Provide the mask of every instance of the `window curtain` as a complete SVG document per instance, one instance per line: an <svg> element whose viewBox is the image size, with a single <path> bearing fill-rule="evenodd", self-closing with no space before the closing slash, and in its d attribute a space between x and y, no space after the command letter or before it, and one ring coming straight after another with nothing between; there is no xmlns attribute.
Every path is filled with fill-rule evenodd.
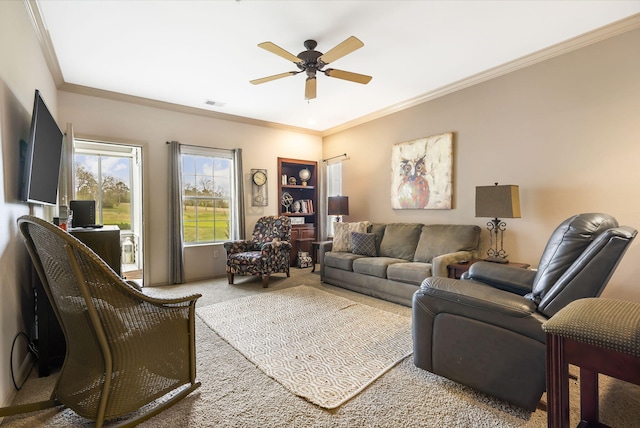
<svg viewBox="0 0 640 428"><path fill-rule="evenodd" d="M233 197L236 202L234 215L237 220L234 225L235 229L233 231L234 239L245 239L246 235L245 228L244 187L243 182L242 153L242 149L238 148L233 150L233 158L235 171L234 184L234 193Z"/></svg>
<svg viewBox="0 0 640 428"><path fill-rule="evenodd" d="M170 268L170 284L181 284L185 282L184 273L183 234L181 221L182 201L182 182L181 165L180 144L176 141L167 142L170 146L170 164L171 182L169 191L170 211L170 260L169 264Z"/></svg>
<svg viewBox="0 0 640 428"><path fill-rule="evenodd" d="M75 188L74 181L73 149L74 143L74 133L72 123L67 123L64 137L61 168L60 175L60 181L58 193L58 205L69 206L70 202L74 197L74 192Z"/></svg>

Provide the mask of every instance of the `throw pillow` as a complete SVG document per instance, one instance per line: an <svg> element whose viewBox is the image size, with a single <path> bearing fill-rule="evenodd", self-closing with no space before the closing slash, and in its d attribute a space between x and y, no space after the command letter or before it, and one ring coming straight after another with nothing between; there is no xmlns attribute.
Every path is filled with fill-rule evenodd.
<svg viewBox="0 0 640 428"><path fill-rule="evenodd" d="M376 235L372 233L365 233L351 232L352 248L352 253L355 254L369 256L374 257L377 255L376 248Z"/></svg>
<svg viewBox="0 0 640 428"><path fill-rule="evenodd" d="M337 252L352 252L351 232L365 233L370 222L358 222L350 223L336 222L334 225L334 235L332 247L332 251Z"/></svg>

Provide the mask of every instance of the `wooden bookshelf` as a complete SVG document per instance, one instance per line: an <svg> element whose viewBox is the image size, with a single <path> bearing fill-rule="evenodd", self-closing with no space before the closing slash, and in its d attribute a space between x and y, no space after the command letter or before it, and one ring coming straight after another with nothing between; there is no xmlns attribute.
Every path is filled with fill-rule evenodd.
<svg viewBox="0 0 640 428"><path fill-rule="evenodd" d="M292 234L291 241L292 245L291 256L291 266L296 265L298 251L309 251L307 243L317 239L318 203L318 166L316 161L303 160L284 158L278 158L278 183L279 209L280 215L291 217L292 221ZM304 183L300 175L302 170L309 170L309 177ZM286 198L292 204L284 203L285 195L290 195ZM295 183L289 181L295 178Z"/></svg>

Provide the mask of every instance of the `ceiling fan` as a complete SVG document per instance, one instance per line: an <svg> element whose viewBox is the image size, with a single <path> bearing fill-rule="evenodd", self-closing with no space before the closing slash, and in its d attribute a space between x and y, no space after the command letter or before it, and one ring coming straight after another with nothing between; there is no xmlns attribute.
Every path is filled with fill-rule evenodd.
<svg viewBox="0 0 640 428"><path fill-rule="evenodd" d="M292 54L271 42L264 42L257 45L268 51L295 63L300 71L291 71L249 81L253 84L260 84L285 77L295 75L304 71L307 76L305 87L305 98L307 100L316 98L316 76L317 72L322 72L327 76L363 84L367 84L372 78L371 76L330 68L324 69L325 66L350 53L364 46L363 42L353 36L351 36L324 54L315 50L317 43L315 40L305 40L304 45L307 50L301 52L296 56Z"/></svg>

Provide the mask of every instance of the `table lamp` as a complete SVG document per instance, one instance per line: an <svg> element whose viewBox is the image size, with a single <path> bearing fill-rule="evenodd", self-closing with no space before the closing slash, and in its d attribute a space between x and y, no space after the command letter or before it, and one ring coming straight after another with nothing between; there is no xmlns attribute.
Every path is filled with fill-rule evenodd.
<svg viewBox="0 0 640 428"><path fill-rule="evenodd" d="M342 215L349 215L348 197L344 196L329 196L328 199L328 214L336 216L335 221L338 222L342 221Z"/></svg>
<svg viewBox="0 0 640 428"><path fill-rule="evenodd" d="M520 218L519 186L515 185L499 185L496 182L494 186L476 186L476 217L494 217L487 224L487 228L489 232L489 247L486 261L501 263L508 263L507 254L503 248L503 238L506 227L506 223L498 218Z"/></svg>

